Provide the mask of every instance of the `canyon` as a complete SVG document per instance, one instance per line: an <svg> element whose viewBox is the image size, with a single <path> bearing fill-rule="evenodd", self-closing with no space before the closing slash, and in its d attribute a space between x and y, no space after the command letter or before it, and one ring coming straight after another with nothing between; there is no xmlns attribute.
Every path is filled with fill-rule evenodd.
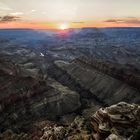
<svg viewBox="0 0 140 140"><path fill-rule="evenodd" d="M81 30L71 30L68 35L56 33L47 33L44 31L39 31L35 34L36 31L16 31L15 34L11 33L15 39L2 36L0 42L0 124L0 139L5 140L13 140L17 139L26 140L40 140L38 139L47 140L51 139L54 140L75 140L93 140L111 140L115 139L117 140L134 139L139 132L140 110L140 85L139 48L137 47L140 43L138 37L136 39L133 43L134 48L127 46L121 47L123 41L127 44L124 36L122 43L117 37L119 35L111 30L85 29ZM20 32L31 35L31 38L27 37L24 41L23 39L16 36ZM108 33L111 34L115 36L109 40L117 39L111 44L111 41L108 42ZM138 33L133 29L128 29L130 33L133 32L134 38ZM3 32L7 31L0 31L0 37ZM110 48L110 52L105 52ZM116 44L116 47L111 46Z"/></svg>

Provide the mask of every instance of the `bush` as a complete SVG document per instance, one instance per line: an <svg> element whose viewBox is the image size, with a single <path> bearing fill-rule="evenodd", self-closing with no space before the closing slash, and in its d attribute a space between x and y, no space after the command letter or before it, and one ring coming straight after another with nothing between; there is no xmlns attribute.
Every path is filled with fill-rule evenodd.
<svg viewBox="0 0 140 140"><path fill-rule="evenodd" d="M140 127L134 134L132 140L140 140Z"/></svg>

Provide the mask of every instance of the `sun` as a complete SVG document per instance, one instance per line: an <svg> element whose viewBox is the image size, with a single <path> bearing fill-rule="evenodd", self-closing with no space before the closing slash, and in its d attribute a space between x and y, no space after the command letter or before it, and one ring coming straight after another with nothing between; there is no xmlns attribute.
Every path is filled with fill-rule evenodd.
<svg viewBox="0 0 140 140"><path fill-rule="evenodd" d="M61 24L60 24L59 28L62 30L65 30L69 28L68 25L69 24L63 24L65 23Z"/></svg>

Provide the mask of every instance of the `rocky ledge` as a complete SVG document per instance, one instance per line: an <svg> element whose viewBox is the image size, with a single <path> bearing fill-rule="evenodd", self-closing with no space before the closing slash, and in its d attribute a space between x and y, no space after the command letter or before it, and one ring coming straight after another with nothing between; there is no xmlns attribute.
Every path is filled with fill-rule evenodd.
<svg viewBox="0 0 140 140"><path fill-rule="evenodd" d="M77 117L74 121L70 126L66 128L62 126L55 127L47 129L45 128L44 134L41 139L44 140L51 138L52 139L57 139L80 140L93 140L91 139L100 140L121 140L134 139L134 137L135 133L140 126L140 106L135 104L128 104L124 102L120 102L120 103L105 108L101 108L94 114L89 118L87 119Z"/></svg>
<svg viewBox="0 0 140 140"><path fill-rule="evenodd" d="M124 139L129 138L130 140L132 136L136 129L138 129L139 126L140 128L140 106L135 104L128 104L124 102L120 102L120 103L113 105L109 107L104 108L100 108L91 118L92 118L92 125L95 133L94 135L95 139L105 139L109 140L114 138L117 139Z"/></svg>
<svg viewBox="0 0 140 140"><path fill-rule="evenodd" d="M0 135L0 138L4 140L15 140L15 138L19 139L20 140L28 140L32 139L39 140L139 140L140 137L138 137L140 124L140 106L135 104L129 104L124 102L120 102L120 103L113 105L109 107L101 108L88 118L77 116L74 120L70 125L60 124L48 121L45 121L36 123L37 128L32 131L32 134L24 134L26 133L16 134L11 131L12 130L7 130L7 131Z"/></svg>

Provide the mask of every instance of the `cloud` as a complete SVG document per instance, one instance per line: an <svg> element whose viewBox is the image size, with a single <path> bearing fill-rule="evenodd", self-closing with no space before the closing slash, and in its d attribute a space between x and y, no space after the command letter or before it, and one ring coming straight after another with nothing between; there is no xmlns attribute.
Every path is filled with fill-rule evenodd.
<svg viewBox="0 0 140 140"><path fill-rule="evenodd" d="M104 21L104 22L113 23L119 23L132 24L140 24L140 19L139 18L131 17L127 17L129 18L119 19L109 19Z"/></svg>
<svg viewBox="0 0 140 140"><path fill-rule="evenodd" d="M26 13L31 14L37 12L37 10L33 9L32 9Z"/></svg>
<svg viewBox="0 0 140 140"><path fill-rule="evenodd" d="M74 24L84 24L86 22L71 22Z"/></svg>
<svg viewBox="0 0 140 140"><path fill-rule="evenodd" d="M14 12L9 14L12 16L16 16L23 15L25 13L19 12Z"/></svg>
<svg viewBox="0 0 140 140"><path fill-rule="evenodd" d="M32 9L31 12L36 12L36 10Z"/></svg>
<svg viewBox="0 0 140 140"><path fill-rule="evenodd" d="M115 23L121 20L112 19L108 19L108 20L103 21L106 22L113 22Z"/></svg>
<svg viewBox="0 0 140 140"><path fill-rule="evenodd" d="M37 12L37 10L33 9L28 12L31 13Z"/></svg>
<svg viewBox="0 0 140 140"><path fill-rule="evenodd" d="M133 18L133 19L127 21L127 23L134 24L140 24L140 19Z"/></svg>
<svg viewBox="0 0 140 140"><path fill-rule="evenodd" d="M20 20L20 17L15 16L11 16L7 15L7 16L0 17L0 21L1 23L6 22L10 22Z"/></svg>

